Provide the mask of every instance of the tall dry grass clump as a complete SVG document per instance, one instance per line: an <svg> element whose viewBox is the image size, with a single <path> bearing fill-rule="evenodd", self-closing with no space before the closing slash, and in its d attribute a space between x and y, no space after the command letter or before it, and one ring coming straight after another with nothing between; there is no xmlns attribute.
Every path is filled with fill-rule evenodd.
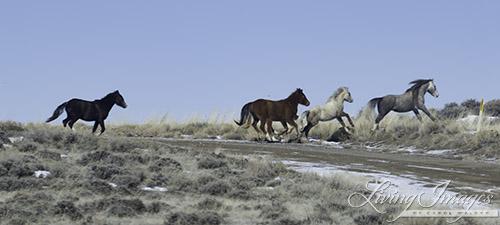
<svg viewBox="0 0 500 225"><path fill-rule="evenodd" d="M176 138L214 139L252 140L256 134L250 133L240 128L232 122L232 116L228 116L228 114L214 111L211 115L205 118L201 118L200 114L196 113L183 122L177 122L176 120L172 119L166 114L160 117L152 115L145 124L111 124L110 134L118 136L139 137L153 137Z"/></svg>

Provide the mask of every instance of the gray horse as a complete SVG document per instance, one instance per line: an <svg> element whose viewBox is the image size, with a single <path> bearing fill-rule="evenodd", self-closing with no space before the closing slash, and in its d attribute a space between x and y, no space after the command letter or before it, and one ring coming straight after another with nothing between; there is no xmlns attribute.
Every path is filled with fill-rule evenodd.
<svg viewBox="0 0 500 225"><path fill-rule="evenodd" d="M418 110L420 109L434 121L435 117L430 114L430 113L424 104L425 101L424 98L425 93L428 92L436 98L440 96L439 95L436 86L434 83L433 79L420 79L408 83L414 85L403 94L399 95L387 95L383 97L371 99L367 105L367 111L370 115L377 104L378 106L378 115L375 121L375 124L371 131L373 132L379 128L379 123L391 110L397 112L406 112L413 111L419 120L423 120Z"/></svg>

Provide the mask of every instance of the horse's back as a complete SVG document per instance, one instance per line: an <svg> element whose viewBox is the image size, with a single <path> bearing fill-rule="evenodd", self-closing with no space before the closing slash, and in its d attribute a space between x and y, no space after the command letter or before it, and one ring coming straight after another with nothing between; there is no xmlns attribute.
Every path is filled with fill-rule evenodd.
<svg viewBox="0 0 500 225"><path fill-rule="evenodd" d="M378 106L380 112L381 108L384 109L388 108L390 110L394 107L396 100L398 96L396 95L387 95L379 99Z"/></svg>
<svg viewBox="0 0 500 225"><path fill-rule="evenodd" d="M255 110L261 111L262 110L266 110L270 109L274 107L278 104L278 101L275 101L263 99L258 99L252 103L252 108Z"/></svg>
<svg viewBox="0 0 500 225"><path fill-rule="evenodd" d="M93 103L93 102L81 99L75 98L74 98L70 100L69 99L68 104L79 104L83 103L86 104Z"/></svg>
<svg viewBox="0 0 500 225"><path fill-rule="evenodd" d="M413 108L413 103L411 95L409 95L405 93L406 94L396 95L387 95L383 97L379 103L379 112L381 111L392 110L396 112L407 112L412 110Z"/></svg>
<svg viewBox="0 0 500 225"><path fill-rule="evenodd" d="M83 108L88 107L94 104L94 102L92 102L85 100L74 98L69 101L68 102L66 108L82 109Z"/></svg>
<svg viewBox="0 0 500 225"><path fill-rule="evenodd" d="M253 102L252 103L252 111L256 114L262 116L266 116L267 118L269 106L270 107L272 107L272 101L264 99L258 99Z"/></svg>
<svg viewBox="0 0 500 225"><path fill-rule="evenodd" d="M70 100L66 106L66 109L67 113L73 117L78 117L82 119L87 121L96 119L94 118L94 111L96 111L95 105L95 101L89 101L75 98Z"/></svg>
<svg viewBox="0 0 500 225"><path fill-rule="evenodd" d="M284 117L288 117L288 115L297 116L288 111L292 111L288 105L281 100L280 101L276 101L263 99L258 99L251 104L253 104L252 109L254 113L260 117L264 117L269 120L277 121L281 121L287 119ZM264 119L265 118L260 118L260 119Z"/></svg>

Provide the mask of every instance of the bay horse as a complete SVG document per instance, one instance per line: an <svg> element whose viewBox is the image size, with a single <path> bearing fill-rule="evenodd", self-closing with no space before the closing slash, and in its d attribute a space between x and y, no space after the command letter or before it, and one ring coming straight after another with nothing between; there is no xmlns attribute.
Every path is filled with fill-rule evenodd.
<svg viewBox="0 0 500 225"><path fill-rule="evenodd" d="M342 119L343 116L347 118L351 126L354 127L354 125L349 115L343 111L344 107L343 106L344 101L351 103L354 101L347 87L340 87L331 96L324 105L314 107L309 110L303 112L300 117L298 121L302 124L302 122L305 118L307 121L307 125L303 128L302 132L307 138L309 133L310 129L316 125L321 121L327 121L337 119L345 130L349 132L346 127L345 123Z"/></svg>
<svg viewBox="0 0 500 225"><path fill-rule="evenodd" d="M294 120L298 118L297 113L298 103L309 107L310 103L304 94L302 89L297 88L290 96L283 100L276 101L261 99L245 104L241 111L241 117L239 122L235 120L235 122L239 127L246 123L250 123L250 114L253 119L252 127L260 134L262 131L266 137L270 137L267 135L273 135L271 141L274 141L274 130L272 127L272 121L279 121L285 129L280 135L285 134L288 130L287 123L293 126L293 127L290 133L295 129L298 137L299 133L298 127ZM257 127L257 124L260 120L260 131ZM267 133L265 128L267 122ZM249 126L242 126L246 129Z"/></svg>
<svg viewBox="0 0 500 225"><path fill-rule="evenodd" d="M67 123L72 130L73 128L73 124L79 119L86 121L95 121L92 131L94 134L99 124L101 126L101 130L100 134L102 134L105 130L104 120L106 119L112 107L116 104L122 108L126 108L127 106L121 94L117 91L110 93L101 99L92 101L88 101L74 98L68 101L63 103L57 107L52 116L46 120L47 123L53 121L62 114L65 109L67 113L67 118L62 121L65 128Z"/></svg>
<svg viewBox="0 0 500 225"><path fill-rule="evenodd" d="M371 99L367 105L367 113L372 114L374 108L378 105L378 115L376 118L374 126L371 131L373 132L379 128L379 123L391 110L397 112L406 112L413 111L419 120L422 121L422 118L418 110L421 110L433 121L437 120L428 110L424 104L425 102L424 96L428 91L433 97L438 98L439 96L436 85L434 83L433 79L419 79L410 82L409 84L413 84L413 86L406 90L406 92L400 95L387 95L383 97L375 98Z"/></svg>

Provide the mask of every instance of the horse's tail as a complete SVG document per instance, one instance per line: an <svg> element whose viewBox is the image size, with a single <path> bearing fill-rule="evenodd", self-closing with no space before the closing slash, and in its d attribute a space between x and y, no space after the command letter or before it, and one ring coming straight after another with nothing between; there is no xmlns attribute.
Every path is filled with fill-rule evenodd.
<svg viewBox="0 0 500 225"><path fill-rule="evenodd" d="M63 103L57 107L52 116L53 117L48 118L46 121L46 122L50 122L54 120L62 114L68 102L65 102Z"/></svg>
<svg viewBox="0 0 500 225"><path fill-rule="evenodd" d="M365 110L363 110L363 114L365 118L368 118L374 115L374 110L375 108L379 103L382 99L381 97L379 98L374 98L369 101L365 108Z"/></svg>
<svg viewBox="0 0 500 225"><path fill-rule="evenodd" d="M248 120L251 113L252 107L252 102L251 102L244 105L241 111L241 115L240 120L239 122L235 120L234 121L238 126L242 126ZM246 126L245 128L247 128Z"/></svg>
<svg viewBox="0 0 500 225"><path fill-rule="evenodd" d="M300 116L297 121L299 125L299 127L302 127L300 128L304 127L303 123L304 119L308 120L307 119L309 116L310 112L311 111L307 110L303 112Z"/></svg>

